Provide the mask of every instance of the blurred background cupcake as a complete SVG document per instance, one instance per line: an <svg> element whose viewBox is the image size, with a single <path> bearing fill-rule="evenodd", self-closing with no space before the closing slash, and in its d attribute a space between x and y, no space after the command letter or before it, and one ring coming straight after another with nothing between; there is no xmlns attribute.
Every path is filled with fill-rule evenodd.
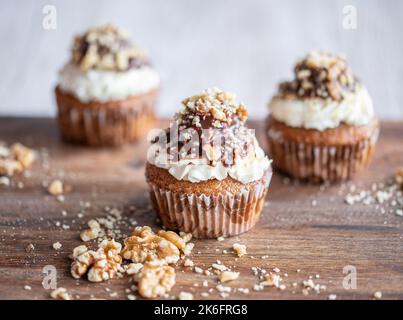
<svg viewBox="0 0 403 320"><path fill-rule="evenodd" d="M371 98L367 90L352 73L344 58L327 53L317 52L310 52L307 56L297 63L294 69L295 79L280 84L278 91L269 104L270 114L267 120L267 130L270 152L273 159L274 166L285 173L300 179L317 182L330 182L349 179L356 173L367 166L372 157L379 132L379 124L374 112Z"/></svg>
<svg viewBox="0 0 403 320"><path fill-rule="evenodd" d="M65 65L59 73L58 85L55 90L58 109L58 121L63 139L67 141L99 146L115 146L137 141L153 126L155 118L154 113L154 108L158 94L160 79L158 74L151 66L144 52L132 44L127 34L113 25L102 25L104 26L93 27L83 34L75 37L72 52L71 60Z"/></svg>
<svg viewBox="0 0 403 320"><path fill-rule="evenodd" d="M244 106L236 102L233 94L216 89L209 89L199 94L186 99L182 102L183 108L171 123L170 128L160 131L150 150L146 167L146 178L149 185L152 202L164 225L170 229L178 230L190 233L199 238L212 238L222 236L233 236L249 230L257 222L262 210L272 173L269 160L259 146L253 130L248 129L244 124L247 118L247 112Z"/></svg>

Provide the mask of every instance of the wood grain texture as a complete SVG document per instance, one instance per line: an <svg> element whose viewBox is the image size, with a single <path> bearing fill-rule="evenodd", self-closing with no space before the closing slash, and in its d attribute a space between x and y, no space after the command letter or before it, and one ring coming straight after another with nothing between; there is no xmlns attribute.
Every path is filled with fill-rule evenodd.
<svg viewBox="0 0 403 320"><path fill-rule="evenodd" d="M42 287L42 268L47 265L54 265L58 272L58 284L84 299L93 295L98 298L111 298L107 288L118 295L112 299L126 299L126 294L124 290L130 286L127 279L112 280L106 283L94 284L85 280L75 281L69 274L69 255L74 247L80 244L79 233L90 218L104 216L103 208L107 206L121 208L126 218L135 219L138 223L157 227L154 212L150 209L143 169L147 144L143 143L121 149L94 149L61 144L54 121L50 119L30 119L0 118L0 139L9 142L19 141L37 149L46 148L49 153L49 169L44 168L43 161L38 161L31 171L31 177L14 177L12 186L8 188L0 187L0 299L49 299L49 291ZM257 226L246 234L220 242L215 240L196 240L191 259L199 266L205 269L218 259L241 273L240 278L228 286L251 288L257 281L250 268L256 266L271 269L275 267L281 268L281 274L288 273L288 277L284 277L285 290L269 288L259 292L251 290L250 294L232 293L229 298L252 299L326 299L329 294L337 294L337 299L372 299L375 291L382 291L383 298L403 299L403 218L388 212L382 214L371 205L346 205L340 192L344 186L336 185L322 189L318 186L293 184L285 185L283 176L275 174L267 197L268 203ZM378 149L373 164L353 181L363 187L388 179L397 166L403 164L403 123L383 123ZM209 280L209 288L217 286L216 278L177 269L177 283L171 293L176 296L181 290L193 292L196 298L201 298L200 293L207 291L202 285L203 280ZM47 194L41 183L59 177L72 188L63 204ZM342 288L343 268L346 264L357 267L357 290L346 290ZM312 275L315 282L326 285L327 289L319 294L314 293L304 296L301 292L300 282ZM248 255L236 261L233 253L223 254L221 250L229 250L233 243L238 241L248 246ZM80 201L92 203L81 220L76 214L82 209ZM262 123L252 122L257 129L263 144ZM60 251L52 250L52 244L58 240L63 246ZM25 246L32 242L36 249L30 253L25 252ZM57 221L71 227L67 231L56 225ZM208 298L219 298L218 292L214 290ZM122 225L123 231L129 232L132 226ZM132 213L127 209L132 205L139 209ZM21 190L15 185L20 180L24 186ZM24 285L31 285L32 291L24 290ZM299 285L293 289L291 284L296 281ZM62 210L67 210L67 216L62 216ZM317 200L317 206L312 205L313 200ZM267 255L267 259L260 258Z"/></svg>

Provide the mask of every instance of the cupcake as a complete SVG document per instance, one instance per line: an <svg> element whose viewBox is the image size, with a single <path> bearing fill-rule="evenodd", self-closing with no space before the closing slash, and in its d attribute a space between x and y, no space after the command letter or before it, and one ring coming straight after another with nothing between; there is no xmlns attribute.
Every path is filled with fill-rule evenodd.
<svg viewBox="0 0 403 320"><path fill-rule="evenodd" d="M318 52L311 52L307 56L297 63L294 69L295 80L280 83L278 91L269 104L270 114L267 120L267 132L270 151L274 166L281 171L293 177L312 182L332 182L350 179L358 172L367 166L373 155L379 132L379 123L374 114L372 100L367 90L352 73L345 60L341 57L326 53Z"/></svg>
<svg viewBox="0 0 403 320"><path fill-rule="evenodd" d="M126 33L111 25L106 25L92 28L83 34L76 37L73 44L71 60L65 65L59 73L58 85L55 90L58 112L58 121L62 137L66 141L98 146L115 146L137 141L153 126L155 118L154 109L159 89L159 75L151 66L146 56L142 50L132 44Z"/></svg>
<svg viewBox="0 0 403 320"><path fill-rule="evenodd" d="M236 102L234 94L215 89L208 89L200 94L188 98L182 101L183 109L176 114L168 129L157 131L153 136L145 172L153 205L164 225L170 229L191 233L197 238L209 238L233 236L245 232L255 225L261 214L272 173L270 161L259 146L253 130L246 128L247 111L243 105Z"/></svg>

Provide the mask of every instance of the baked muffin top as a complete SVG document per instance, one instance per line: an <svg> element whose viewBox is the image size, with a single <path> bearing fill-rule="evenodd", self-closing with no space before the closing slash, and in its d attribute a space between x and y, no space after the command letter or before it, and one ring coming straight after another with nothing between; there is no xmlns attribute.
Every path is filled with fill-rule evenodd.
<svg viewBox="0 0 403 320"><path fill-rule="evenodd" d="M73 43L72 52L72 62L84 71L91 69L105 70L124 71L134 68L138 68L149 64L148 60L143 50L138 47L133 45L127 33L112 24L108 24L94 27L92 27L84 33L76 36Z"/></svg>

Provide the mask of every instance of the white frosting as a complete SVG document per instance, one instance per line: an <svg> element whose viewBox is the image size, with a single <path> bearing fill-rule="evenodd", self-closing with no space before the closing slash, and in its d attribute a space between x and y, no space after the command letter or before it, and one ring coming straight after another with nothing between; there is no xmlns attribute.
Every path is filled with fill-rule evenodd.
<svg viewBox="0 0 403 320"><path fill-rule="evenodd" d="M166 161L166 154L160 153L155 160L154 165L168 170L170 174L174 176L178 180L186 180L195 183L212 179L222 180L229 176L238 181L244 184L252 182L261 179L270 166L271 160L269 160L262 149L257 144L256 138L255 141L255 153L250 153L249 157L242 159L237 159L232 166L225 167L220 160L217 164L213 166L208 164L207 159L182 159L176 162L172 162Z"/></svg>
<svg viewBox="0 0 403 320"><path fill-rule="evenodd" d="M275 96L270 103L269 106L273 118L292 127L300 127L308 129L315 129L321 131L327 129L336 127L343 123L356 126L368 124L374 116L373 104L370 96L365 87L361 86L354 93L350 93L341 101L326 100L317 98L305 99L283 99Z"/></svg>
<svg viewBox="0 0 403 320"><path fill-rule="evenodd" d="M124 99L130 96L142 94L146 93L158 87L160 81L158 73L147 65L137 69L131 69L122 72L114 71L92 69L87 71L83 71L74 64L68 63L59 73L59 80L58 82L60 89L73 95L83 103L94 101L104 102L114 100Z"/></svg>

